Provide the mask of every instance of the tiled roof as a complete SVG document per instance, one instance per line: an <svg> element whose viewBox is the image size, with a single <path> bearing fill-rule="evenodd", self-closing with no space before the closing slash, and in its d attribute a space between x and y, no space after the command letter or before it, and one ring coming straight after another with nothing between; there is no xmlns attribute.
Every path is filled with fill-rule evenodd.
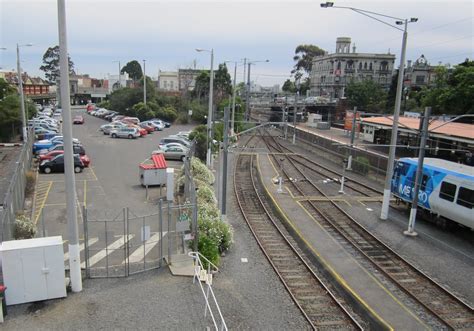
<svg viewBox="0 0 474 331"><path fill-rule="evenodd" d="M452 123L442 124L446 122L435 120L430 122L429 129L430 133L440 134L474 140L474 125L470 124L450 122ZM420 118L406 117L399 117L399 129L408 128L414 130L418 130L420 123ZM392 127L393 121L391 117L373 117L369 118L364 118L362 122L376 124L385 126Z"/></svg>
<svg viewBox="0 0 474 331"><path fill-rule="evenodd" d="M147 163L149 162L140 164L140 168L145 169L165 169L167 168L167 164L163 154L159 153L161 154L156 154L152 155L151 160L153 163L154 164Z"/></svg>

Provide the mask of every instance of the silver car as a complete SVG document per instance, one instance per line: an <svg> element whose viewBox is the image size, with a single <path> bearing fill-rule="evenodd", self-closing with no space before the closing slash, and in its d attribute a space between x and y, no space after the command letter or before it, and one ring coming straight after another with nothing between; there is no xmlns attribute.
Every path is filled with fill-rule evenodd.
<svg viewBox="0 0 474 331"><path fill-rule="evenodd" d="M113 138L123 138L134 139L140 137L140 134L138 129L137 128L125 127L119 127L121 128L114 129L110 131L110 136Z"/></svg>
<svg viewBox="0 0 474 331"><path fill-rule="evenodd" d="M165 159L174 160L179 160L184 161L188 153L189 149L183 146L173 146L166 148L162 148Z"/></svg>
<svg viewBox="0 0 474 331"><path fill-rule="evenodd" d="M124 125L114 124L105 124L101 126L99 130L103 132L105 136L106 135L109 135L112 130L118 129L122 127Z"/></svg>

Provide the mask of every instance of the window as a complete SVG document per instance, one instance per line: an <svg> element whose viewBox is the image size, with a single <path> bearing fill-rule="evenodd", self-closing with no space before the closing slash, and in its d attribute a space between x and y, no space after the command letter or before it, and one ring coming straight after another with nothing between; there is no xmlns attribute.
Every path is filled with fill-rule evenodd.
<svg viewBox="0 0 474 331"><path fill-rule="evenodd" d="M422 191L426 191L426 187L429 179L428 175L423 174L420 188Z"/></svg>
<svg viewBox="0 0 474 331"><path fill-rule="evenodd" d="M417 75L415 81L416 79L416 84L423 84L425 81L424 77L425 79L425 77L421 75Z"/></svg>
<svg viewBox="0 0 474 331"><path fill-rule="evenodd" d="M442 199L449 201L454 201L454 197L456 192L457 187L454 184L447 182L442 181L439 197Z"/></svg>
<svg viewBox="0 0 474 331"><path fill-rule="evenodd" d="M457 200L457 204L466 207L470 209L473 209L474 205L474 190L469 189L462 187L460 187Z"/></svg>

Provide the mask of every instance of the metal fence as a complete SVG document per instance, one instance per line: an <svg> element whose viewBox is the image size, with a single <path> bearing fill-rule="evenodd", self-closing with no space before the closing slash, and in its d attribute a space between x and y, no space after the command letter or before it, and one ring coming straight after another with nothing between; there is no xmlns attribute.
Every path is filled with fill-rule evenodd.
<svg viewBox="0 0 474 331"><path fill-rule="evenodd" d="M95 278L126 277L130 275L154 269L160 268L164 263L171 264L175 256L188 253L188 240L192 239L191 230L192 218L197 207L193 204L175 205L171 202L160 200L157 212L145 215L137 215L128 208L116 211L115 215L101 211L93 211L83 208L84 242L84 263L82 267L86 269L86 277ZM108 214L108 218L102 218Z"/></svg>
<svg viewBox="0 0 474 331"><path fill-rule="evenodd" d="M13 239L14 229L14 225L16 214L24 208L26 180L26 173L31 169L32 155L32 147L34 140L34 135L29 133L27 141L23 146L12 177L2 205L0 207L0 242Z"/></svg>
<svg viewBox="0 0 474 331"><path fill-rule="evenodd" d="M352 155L352 167L353 171L368 177L373 180L383 183L385 179L387 165L388 161L387 157L370 151L351 148L347 145L339 143L334 141L297 128L296 133L296 138L301 141L305 142L311 146L311 151L314 152L313 147L318 148L318 155L337 164L342 166L343 160L348 158L349 155ZM293 133L293 126L288 125L288 136L291 140Z"/></svg>

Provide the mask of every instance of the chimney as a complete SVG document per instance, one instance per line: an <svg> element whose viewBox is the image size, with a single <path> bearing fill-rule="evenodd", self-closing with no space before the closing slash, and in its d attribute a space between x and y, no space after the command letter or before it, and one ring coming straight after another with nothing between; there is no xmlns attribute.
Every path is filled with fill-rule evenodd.
<svg viewBox="0 0 474 331"><path fill-rule="evenodd" d="M407 60L407 68L411 68L412 61L411 60Z"/></svg>

